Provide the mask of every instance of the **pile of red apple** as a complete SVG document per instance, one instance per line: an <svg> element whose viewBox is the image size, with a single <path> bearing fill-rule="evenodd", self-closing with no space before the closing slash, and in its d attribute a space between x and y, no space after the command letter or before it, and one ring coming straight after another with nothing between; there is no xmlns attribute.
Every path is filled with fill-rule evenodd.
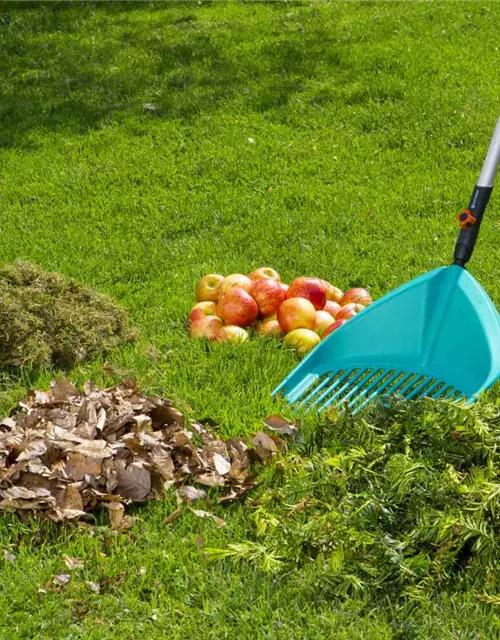
<svg viewBox="0 0 500 640"><path fill-rule="evenodd" d="M234 274L224 277L218 274L208 274L200 279L195 290L197 303L189 313L190 337L202 337L214 341L242 342L249 339L248 327L261 336L284 337L283 343L296 349L299 354L306 353L372 302L370 294L364 288L354 288L344 292L323 279L311 277L298 277L289 285L282 283L279 274L271 267L261 267L248 275Z"/></svg>

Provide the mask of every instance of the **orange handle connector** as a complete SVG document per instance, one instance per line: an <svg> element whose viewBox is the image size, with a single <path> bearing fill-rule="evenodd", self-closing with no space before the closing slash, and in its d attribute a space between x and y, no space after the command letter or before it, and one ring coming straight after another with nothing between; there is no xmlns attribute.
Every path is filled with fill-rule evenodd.
<svg viewBox="0 0 500 640"><path fill-rule="evenodd" d="M464 210L456 215L460 227L461 227L462 231L472 227L477 223L477 219L472 212L468 209L464 209Z"/></svg>

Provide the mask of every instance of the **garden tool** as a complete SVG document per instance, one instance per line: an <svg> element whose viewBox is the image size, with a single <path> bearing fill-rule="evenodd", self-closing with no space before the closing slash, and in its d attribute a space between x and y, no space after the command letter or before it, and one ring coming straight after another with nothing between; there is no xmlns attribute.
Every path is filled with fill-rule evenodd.
<svg viewBox="0 0 500 640"><path fill-rule="evenodd" d="M376 399L386 404L395 396L407 400L425 397L450 401L472 403L500 377L500 316L486 292L465 267L471 256L477 239L483 215L492 191L494 179L500 159L500 122L499 118L478 181L473 191L468 207L457 215L460 231L455 249L453 264L430 271L403 285L379 299L334 331L307 356L274 391L273 396L282 391L287 401L295 406L320 412L333 406L348 408L355 414Z"/></svg>

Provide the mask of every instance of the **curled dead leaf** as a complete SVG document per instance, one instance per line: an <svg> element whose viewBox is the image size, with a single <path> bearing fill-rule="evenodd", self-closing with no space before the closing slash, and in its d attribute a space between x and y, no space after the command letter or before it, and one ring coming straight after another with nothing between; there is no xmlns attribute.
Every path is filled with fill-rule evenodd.
<svg viewBox="0 0 500 640"><path fill-rule="evenodd" d="M70 571L83 568L84 566L84 560L81 558L72 557L65 555L63 558L66 565Z"/></svg>
<svg viewBox="0 0 500 640"><path fill-rule="evenodd" d="M213 520L217 526L217 527L221 527L225 525L225 521L223 519L216 516L213 513L202 510L190 508L191 511L197 516L201 518L208 518Z"/></svg>
<svg viewBox="0 0 500 640"><path fill-rule="evenodd" d="M297 432L298 428L298 424L291 423L282 416L277 414L273 414L266 417L264 421L265 426L271 430L280 434L288 436L293 436Z"/></svg>
<svg viewBox="0 0 500 640"><path fill-rule="evenodd" d="M222 476L228 473L231 469L231 463L219 453L215 453L213 456L213 463L218 474Z"/></svg>
<svg viewBox="0 0 500 640"><path fill-rule="evenodd" d="M117 492L125 498L137 501L143 501L151 490L151 477L149 472L139 463L133 463L123 470L117 471L117 484L116 488Z"/></svg>
<svg viewBox="0 0 500 640"><path fill-rule="evenodd" d="M187 499L189 501L193 501L205 498L207 494L204 490L196 488L192 486L183 486L178 490L177 494L182 497Z"/></svg>
<svg viewBox="0 0 500 640"><path fill-rule="evenodd" d="M163 524L168 525L175 521L175 520L179 518L182 513L182 509L180 507L176 507L165 519Z"/></svg>
<svg viewBox="0 0 500 640"><path fill-rule="evenodd" d="M100 592L100 587L99 583L94 582L90 581L85 581L85 583L89 588L92 591L97 594L101 593Z"/></svg>

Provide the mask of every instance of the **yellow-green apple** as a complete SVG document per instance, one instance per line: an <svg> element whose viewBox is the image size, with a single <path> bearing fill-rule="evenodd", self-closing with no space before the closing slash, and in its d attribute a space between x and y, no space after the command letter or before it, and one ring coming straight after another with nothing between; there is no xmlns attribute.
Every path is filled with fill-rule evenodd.
<svg viewBox="0 0 500 640"><path fill-rule="evenodd" d="M200 319L195 323L191 324L189 335L192 338L206 338L210 340L217 340L219 332L223 325L223 321L220 317L213 315L208 315Z"/></svg>
<svg viewBox="0 0 500 640"><path fill-rule="evenodd" d="M323 340L329 335L336 330L341 326L347 322L347 320L343 319L338 319L340 320L336 320L333 324L326 328L322 335Z"/></svg>
<svg viewBox="0 0 500 640"><path fill-rule="evenodd" d="M321 336L327 327L334 323L335 319L331 314L324 310L320 310L316 312L316 320L314 330Z"/></svg>
<svg viewBox="0 0 500 640"><path fill-rule="evenodd" d="M342 298L344 294L341 290L325 280L320 280L324 287L327 299L335 302L339 303Z"/></svg>
<svg viewBox="0 0 500 640"><path fill-rule="evenodd" d="M276 312L285 298L284 293L279 283L275 280L268 278L261 278L263 279L254 280L250 289L250 294L256 301L261 315L266 316L270 315Z"/></svg>
<svg viewBox="0 0 500 640"><path fill-rule="evenodd" d="M294 347L299 355L303 355L319 344L321 340L317 333L309 329L303 328L298 328L286 334L283 344L289 346Z"/></svg>
<svg viewBox="0 0 500 640"><path fill-rule="evenodd" d="M195 291L196 300L199 302L206 301L217 301L220 293L220 286L224 279L223 275L215 274L207 274L198 281Z"/></svg>
<svg viewBox="0 0 500 640"><path fill-rule="evenodd" d="M219 299L217 306L217 315L221 317L227 324L243 327L250 325L258 318L258 305L251 295L246 291L239 287L230 287Z"/></svg>
<svg viewBox="0 0 500 640"><path fill-rule="evenodd" d="M220 329L218 336L218 341L226 341L231 343L235 343L244 342L248 340L248 334L246 330L239 326L233 325L226 325Z"/></svg>
<svg viewBox="0 0 500 640"><path fill-rule="evenodd" d="M278 282L280 281L280 276L275 270L270 267L262 267L255 270L249 274L250 280L257 280L265 278L274 280Z"/></svg>
<svg viewBox="0 0 500 640"><path fill-rule="evenodd" d="M364 306L360 304L356 303L348 303L341 308L336 315L335 319L338 320L342 319L346 320L351 318L364 308Z"/></svg>
<svg viewBox="0 0 500 640"><path fill-rule="evenodd" d="M372 299L369 293L366 289L362 288L352 288L345 292L340 302L341 306L351 303L358 303L366 307L372 303Z"/></svg>
<svg viewBox="0 0 500 640"><path fill-rule="evenodd" d="M256 332L260 335L267 337L269 336L276 337L283 335L283 332L279 323L275 315L261 319L263 320L256 325Z"/></svg>
<svg viewBox="0 0 500 640"><path fill-rule="evenodd" d="M191 310L189 315L189 319L190 323L195 323L205 316L210 315L216 315L216 302L210 301L203 301L196 304Z"/></svg>
<svg viewBox="0 0 500 640"><path fill-rule="evenodd" d="M287 298L280 306L278 310L277 317L279 323L283 331L287 333L295 329L301 328L314 329L316 318L316 310L313 304L308 299L301 297Z"/></svg>
<svg viewBox="0 0 500 640"><path fill-rule="evenodd" d="M287 292L287 298L294 298L298 297L308 299L314 306L318 310L323 309L326 302L326 295L324 286L319 279L308 277L299 277L292 282Z"/></svg>
<svg viewBox="0 0 500 640"><path fill-rule="evenodd" d="M230 288L237 287L244 289L248 293L250 289L252 282L248 276L241 274L232 274L223 279L220 288L219 297L226 293Z"/></svg>
<svg viewBox="0 0 500 640"><path fill-rule="evenodd" d="M328 300L325 304L324 309L326 311L335 318L338 312L340 311L341 307L339 303L332 300Z"/></svg>
<svg viewBox="0 0 500 640"><path fill-rule="evenodd" d="M289 285L284 283L280 283L280 285L285 295L285 299L286 298L289 287Z"/></svg>

